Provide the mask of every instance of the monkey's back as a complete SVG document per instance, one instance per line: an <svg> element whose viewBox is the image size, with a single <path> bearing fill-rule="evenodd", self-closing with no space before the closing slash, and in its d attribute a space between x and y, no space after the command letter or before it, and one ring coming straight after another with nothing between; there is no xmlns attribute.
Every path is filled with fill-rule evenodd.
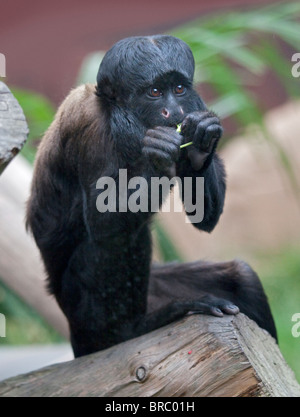
<svg viewBox="0 0 300 417"><path fill-rule="evenodd" d="M80 181L80 170L83 165L86 173L93 169L85 165L89 154L95 155L95 138L99 138L99 107L98 100L95 94L95 85L82 85L71 91L59 108L53 121L43 138L39 146L36 157L30 197L27 204L26 219L26 227L31 230L44 262L49 280L50 291L55 293L59 291L61 276L67 265L74 249L86 238L86 232L83 217L83 202L82 189Z"/></svg>

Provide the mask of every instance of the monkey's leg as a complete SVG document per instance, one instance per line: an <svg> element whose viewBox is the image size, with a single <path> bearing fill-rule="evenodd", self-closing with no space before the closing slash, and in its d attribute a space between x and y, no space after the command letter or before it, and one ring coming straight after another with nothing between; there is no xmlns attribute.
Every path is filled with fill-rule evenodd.
<svg viewBox="0 0 300 417"><path fill-rule="evenodd" d="M207 301L213 301L215 305L219 305L219 300L208 294L193 300L189 297L187 300L173 301L150 313L146 314L150 256L144 246L139 244L134 248L137 255L132 257L129 249L123 245L116 251L112 251L109 246L90 241L85 241L76 248L62 277L60 291L56 292L56 297L69 322L72 346L76 357L104 349L124 341L141 335L168 324L182 317L190 311L203 313L210 312L211 306ZM216 315L220 314L216 311Z"/></svg>
<svg viewBox="0 0 300 417"><path fill-rule="evenodd" d="M218 263L214 263L198 261L184 264L174 263L162 265L153 265L150 275L148 297L148 312L159 309L174 300L180 301L189 299L198 300L206 296L208 305L215 306L215 297L224 301L228 300L227 305L233 304L238 306L239 310L255 321L261 327L265 329L277 340L276 329L268 302L262 286L257 275L247 263L240 261L235 261Z"/></svg>
<svg viewBox="0 0 300 417"><path fill-rule="evenodd" d="M132 266L130 262L132 257L128 256L127 247L115 250L108 245L103 245L90 241L84 241L74 251L64 272L61 279L61 290L55 294L59 304L69 322L72 346L76 357L104 349L133 337L125 331L130 328L127 323L132 323L136 318L146 316L147 289L149 270L144 264L141 253L136 256L141 266Z"/></svg>

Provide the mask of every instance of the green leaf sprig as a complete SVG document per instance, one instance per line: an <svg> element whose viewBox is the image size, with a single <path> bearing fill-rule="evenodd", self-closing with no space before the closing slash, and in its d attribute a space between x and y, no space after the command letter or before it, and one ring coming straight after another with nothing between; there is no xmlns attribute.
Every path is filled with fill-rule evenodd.
<svg viewBox="0 0 300 417"><path fill-rule="evenodd" d="M181 145L180 148L184 148L193 144L192 140L191 142L186 143ZM176 132L181 133L181 124L178 124L177 127Z"/></svg>

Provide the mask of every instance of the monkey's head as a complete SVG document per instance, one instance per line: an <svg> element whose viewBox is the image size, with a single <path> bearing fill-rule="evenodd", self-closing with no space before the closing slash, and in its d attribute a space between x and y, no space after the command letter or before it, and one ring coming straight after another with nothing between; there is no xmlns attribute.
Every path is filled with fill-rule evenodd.
<svg viewBox="0 0 300 417"><path fill-rule="evenodd" d="M195 65L193 55L188 45L176 37L164 35L141 37L132 37L124 39L118 42L107 52L102 61L97 76L97 93L106 108L112 111L116 106L134 113L146 128L158 126L175 126L182 121L187 114L196 110L195 104L201 102L204 111L207 108L193 89L193 79Z"/></svg>

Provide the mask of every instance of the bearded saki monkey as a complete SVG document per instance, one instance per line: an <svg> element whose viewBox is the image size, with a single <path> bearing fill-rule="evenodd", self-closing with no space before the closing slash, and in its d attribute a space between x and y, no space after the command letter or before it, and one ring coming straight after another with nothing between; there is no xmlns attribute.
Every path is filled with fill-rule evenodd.
<svg viewBox="0 0 300 417"><path fill-rule="evenodd" d="M168 324L190 312L216 315L245 313L276 338L276 331L266 296L255 272L245 262L237 261L218 263L200 262L151 265L151 220L157 210L151 210L151 179L165 177L191 180L189 190L194 203L197 197L197 178L204 177L204 214L200 221L193 221L194 227L207 232L213 231L223 210L225 191L225 174L223 162L215 151L222 132L219 117L211 111L193 88L194 60L190 48L181 40L172 36L158 35L146 37L132 37L119 41L106 54L99 68L96 85L83 85L73 90L61 105L52 124L46 133L38 149L31 192L27 208L27 226L32 232L42 256L48 278L48 287L68 319L73 350L76 357L100 350ZM121 176L125 171L127 183L136 178L141 178L140 187L146 182L149 210L126 210L119 204ZM114 210L99 210L98 200L105 201L104 195L115 198ZM99 179L108 178L116 184L113 194L109 195L107 187L99 187ZM160 192L157 205L161 205L166 195ZM128 187L127 200L131 198L134 190ZM175 127L181 123L181 134ZM191 146L179 147L191 141ZM193 218L194 213L190 211L187 215Z"/></svg>

